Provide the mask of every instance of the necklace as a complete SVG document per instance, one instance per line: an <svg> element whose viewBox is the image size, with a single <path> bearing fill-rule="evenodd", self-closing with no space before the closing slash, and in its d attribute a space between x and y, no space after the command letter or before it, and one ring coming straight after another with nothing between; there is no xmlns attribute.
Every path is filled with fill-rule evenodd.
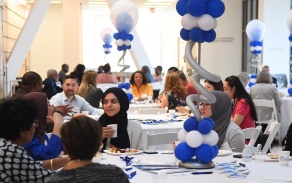
<svg viewBox="0 0 292 183"><path fill-rule="evenodd" d="M71 169L76 168L87 165L88 164L92 163L92 160L84 160L76 159L78 160L73 160L68 162L64 167L66 169ZM70 166L71 164L71 168ZM74 164L76 165L73 165Z"/></svg>

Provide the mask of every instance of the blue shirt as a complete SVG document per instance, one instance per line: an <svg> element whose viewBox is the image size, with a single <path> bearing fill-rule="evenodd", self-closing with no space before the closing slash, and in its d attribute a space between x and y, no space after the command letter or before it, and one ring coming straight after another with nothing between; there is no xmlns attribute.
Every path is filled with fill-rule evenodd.
<svg viewBox="0 0 292 183"><path fill-rule="evenodd" d="M40 142L38 138L34 135L32 141L22 146L27 150L27 151L30 156L35 160L45 160L54 158L58 157L60 153L63 149L61 138L54 134L52 134L49 140L46 134L44 134L44 139L46 139L47 143L47 145L44 144Z"/></svg>

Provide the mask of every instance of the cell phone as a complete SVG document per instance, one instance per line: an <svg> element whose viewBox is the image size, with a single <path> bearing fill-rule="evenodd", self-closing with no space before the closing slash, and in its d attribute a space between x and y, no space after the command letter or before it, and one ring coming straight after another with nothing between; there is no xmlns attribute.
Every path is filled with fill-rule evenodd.
<svg viewBox="0 0 292 183"><path fill-rule="evenodd" d="M237 154L232 156L235 158L242 158L242 154Z"/></svg>
<svg viewBox="0 0 292 183"><path fill-rule="evenodd" d="M143 153L150 154L158 154L158 152L157 151L149 150L144 150Z"/></svg>

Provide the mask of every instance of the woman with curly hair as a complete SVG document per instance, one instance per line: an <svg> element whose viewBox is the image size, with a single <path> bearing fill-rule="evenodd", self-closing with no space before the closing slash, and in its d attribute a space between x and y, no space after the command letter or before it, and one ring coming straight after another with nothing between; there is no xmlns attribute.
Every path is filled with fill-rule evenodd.
<svg viewBox="0 0 292 183"><path fill-rule="evenodd" d="M141 71L137 71L133 73L130 78L130 82L133 96L138 100L140 101L147 100L147 96L153 96L153 88L151 84L149 83L148 82L146 75ZM142 94L146 95L146 97L143 97L142 99Z"/></svg>
<svg viewBox="0 0 292 183"><path fill-rule="evenodd" d="M169 109L174 109L178 106L186 106L186 100L187 92L185 88L180 84L178 75L175 73L171 73L167 75L165 80L164 91L161 101L161 108L169 107L167 108Z"/></svg>

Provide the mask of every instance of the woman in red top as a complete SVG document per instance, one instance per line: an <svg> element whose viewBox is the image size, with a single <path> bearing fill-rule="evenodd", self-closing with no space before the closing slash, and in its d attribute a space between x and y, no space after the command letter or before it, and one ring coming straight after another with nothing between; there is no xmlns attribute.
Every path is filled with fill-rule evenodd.
<svg viewBox="0 0 292 183"><path fill-rule="evenodd" d="M231 98L232 112L231 120L235 123L242 129L253 127L255 127L255 121L257 121L257 116L254 104L249 94L248 94L243 86L240 81L238 77L234 76L231 76L226 78L223 85L223 89L229 96Z"/></svg>

